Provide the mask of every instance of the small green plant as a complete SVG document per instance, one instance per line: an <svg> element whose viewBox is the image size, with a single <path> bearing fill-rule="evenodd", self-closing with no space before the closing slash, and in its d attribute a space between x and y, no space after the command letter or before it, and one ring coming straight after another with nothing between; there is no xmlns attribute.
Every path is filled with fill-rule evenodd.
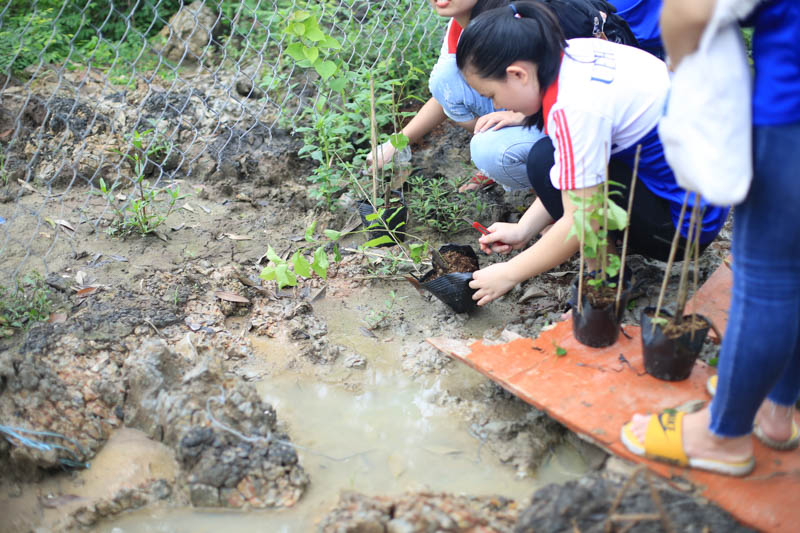
<svg viewBox="0 0 800 533"><path fill-rule="evenodd" d="M464 217L478 218L482 212L486 209L486 205L479 195L472 192L464 194L453 194L461 179L442 176L435 176L429 177L418 174L409 178L411 189L407 196L409 207L416 217L429 227L442 233L450 233L464 226Z"/></svg>
<svg viewBox="0 0 800 533"><path fill-rule="evenodd" d="M555 351L556 356L561 357L566 356L567 354L567 350L559 345L554 341L553 340L553 344Z"/></svg>
<svg viewBox="0 0 800 533"><path fill-rule="evenodd" d="M567 239L574 237L582 243L582 256L587 259L596 259L598 264L597 275L592 279L586 282L591 286L603 286L616 287L615 283L607 281L619 273L621 262L620 256L609 252L609 231L622 230L627 226L628 217L626 211L609 198L610 194L622 194L617 191L608 192L609 181L606 180L604 188L587 197L572 191L568 193L571 201L578 207L575 211L573 217L573 224L568 234ZM622 186L615 182L611 182L615 185Z"/></svg>
<svg viewBox="0 0 800 533"><path fill-rule="evenodd" d="M7 186L9 178L6 169L6 163L7 161L5 153L0 153L0 180L3 186Z"/></svg>
<svg viewBox="0 0 800 533"><path fill-rule="evenodd" d="M375 221L368 228L364 228L348 233L328 229L324 230L322 237L316 238L315 233L317 222L313 222L305 231L304 239L306 244L295 250L289 259L281 258L269 244L266 256L270 263L259 274L263 280L276 282L279 290L285 287L295 287L298 283L298 276L309 280L314 274L326 280L331 263L338 262L342 258L338 243L344 236L364 233L378 227L388 231L384 221L379 217L384 213L380 207L374 215ZM422 241L400 246L402 256L395 256L391 253L381 257L388 257L394 261L405 261L419 266L430 248L426 241ZM369 249L389 243L400 244L388 234L368 241L358 247L357 252L367 254ZM331 251L326 250L330 247Z"/></svg>
<svg viewBox="0 0 800 533"><path fill-rule="evenodd" d="M370 330L378 329L386 323L388 318L392 313L398 298L397 294L395 290L391 290L388 297L384 302L383 308L379 310L370 310L365 319L366 324Z"/></svg>
<svg viewBox="0 0 800 533"><path fill-rule="evenodd" d="M50 298L50 292L40 274L33 272L24 277L13 290L0 285L0 337L8 337L12 335L18 330L24 329L36 322L48 320L52 306Z"/></svg>
<svg viewBox="0 0 800 533"><path fill-rule="evenodd" d="M153 131L151 129L141 133L134 131L131 138L132 150L126 153L118 150L113 150L130 161L134 171L134 192L124 210L117 207L116 193L118 181L109 186L102 177L99 181L100 190L94 192L104 197L115 213L115 219L111 227L112 233L123 236L133 233L144 235L154 232L170 215L178 201L188 196L181 193L179 185L173 187L151 188L145 178L146 165L150 156L155 156L165 150L169 151L169 145L159 140L151 141L145 146L147 135ZM158 198L163 193L167 194L167 207L158 208Z"/></svg>

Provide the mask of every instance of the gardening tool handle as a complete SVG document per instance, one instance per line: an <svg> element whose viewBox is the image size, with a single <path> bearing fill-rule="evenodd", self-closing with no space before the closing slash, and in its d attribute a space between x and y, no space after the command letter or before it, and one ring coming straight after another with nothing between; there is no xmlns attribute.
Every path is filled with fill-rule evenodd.
<svg viewBox="0 0 800 533"><path fill-rule="evenodd" d="M473 221L471 224L473 227L484 235L489 235L490 233L487 228L477 221ZM505 243L501 241L496 241L496 242L492 244L502 245L501 246L505 245Z"/></svg>

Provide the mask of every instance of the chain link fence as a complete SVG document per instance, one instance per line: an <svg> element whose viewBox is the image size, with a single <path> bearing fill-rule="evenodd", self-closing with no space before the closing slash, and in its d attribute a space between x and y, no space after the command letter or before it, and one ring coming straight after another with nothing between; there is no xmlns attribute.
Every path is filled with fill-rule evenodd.
<svg viewBox="0 0 800 533"><path fill-rule="evenodd" d="M152 233L181 198L180 183L200 181L217 171L224 154L244 145L278 153L287 149L286 138L295 140L294 150L317 166L309 178L322 204L344 180L331 163L335 160L347 167L369 146L369 78L373 75L379 92L379 121L387 133L397 121L397 107L404 99L427 98L426 74L438 54L443 24L427 3L414 0L337 0L317 2L298 0L198 0L188 4L180 0L0 0L0 285L11 287L28 271L48 272L55 255L76 251L76 241L100 232Z"/></svg>

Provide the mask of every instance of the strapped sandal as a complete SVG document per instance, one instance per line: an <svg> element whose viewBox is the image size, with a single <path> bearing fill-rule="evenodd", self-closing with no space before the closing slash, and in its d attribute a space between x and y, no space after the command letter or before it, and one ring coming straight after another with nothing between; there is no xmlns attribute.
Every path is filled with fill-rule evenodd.
<svg viewBox="0 0 800 533"><path fill-rule="evenodd" d="M474 174L468 181L459 187L458 192L465 192L473 190L479 190L493 186L496 182L492 179L479 171Z"/></svg>
<svg viewBox="0 0 800 533"><path fill-rule="evenodd" d="M684 412L670 411L665 411L657 415L650 415L644 442L640 442L632 430L632 421L622 426L620 438L622 442L628 450L637 455L683 467L689 467L732 476L744 476L752 472L755 462L753 457L740 461L725 461L710 459L693 458L686 455L683 445L682 433Z"/></svg>

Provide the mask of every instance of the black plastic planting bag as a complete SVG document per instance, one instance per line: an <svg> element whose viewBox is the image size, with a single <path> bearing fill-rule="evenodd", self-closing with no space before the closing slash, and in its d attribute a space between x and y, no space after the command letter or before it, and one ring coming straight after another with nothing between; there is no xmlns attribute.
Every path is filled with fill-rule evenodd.
<svg viewBox="0 0 800 533"><path fill-rule="evenodd" d="M679 381L689 377L711 325L709 320L701 315L693 315L708 324L703 328L685 333L677 338L668 338L664 335L660 325L653 325L650 315L655 313L655 308L649 307L641 312L641 331L644 365L645 371L652 376L662 380L671 381ZM659 313L667 317L672 316L662 309Z"/></svg>
<svg viewBox="0 0 800 533"><path fill-rule="evenodd" d="M405 238L405 224L407 221L408 212L404 197L401 190L393 190L391 195L395 198L399 198L400 202L390 202L389 206L383 209L383 214L380 218L383 223L376 218L371 218L368 220L369 215L374 215L375 211L370 203L362 200L358 202L358 209L362 222L363 227L369 229L369 238L372 240L385 236L392 237L390 232L394 232L394 238L402 242ZM395 244L394 240L377 246L391 246ZM387 226L390 231L386 230Z"/></svg>
<svg viewBox="0 0 800 533"><path fill-rule="evenodd" d="M587 287L584 282L581 308L579 309L577 303L578 281L576 277L571 289L570 303L573 309L573 333L576 339L583 344L592 347L605 347L614 344L618 338L622 316L625 310L632 291L630 277L624 280L625 286L620 296L620 301L618 309L614 302L601 308L593 307L586 296Z"/></svg>
<svg viewBox="0 0 800 533"><path fill-rule="evenodd" d="M478 306L472 297L476 290L469 287L469 283L472 279L472 272L456 272L443 275L431 280L435 274L435 270L430 270L420 280L420 285L450 307L457 313L463 313L475 310ZM456 251L472 259L476 270L478 266L478 258L471 246L465 245L447 244L438 249L440 254L444 254L449 251Z"/></svg>

